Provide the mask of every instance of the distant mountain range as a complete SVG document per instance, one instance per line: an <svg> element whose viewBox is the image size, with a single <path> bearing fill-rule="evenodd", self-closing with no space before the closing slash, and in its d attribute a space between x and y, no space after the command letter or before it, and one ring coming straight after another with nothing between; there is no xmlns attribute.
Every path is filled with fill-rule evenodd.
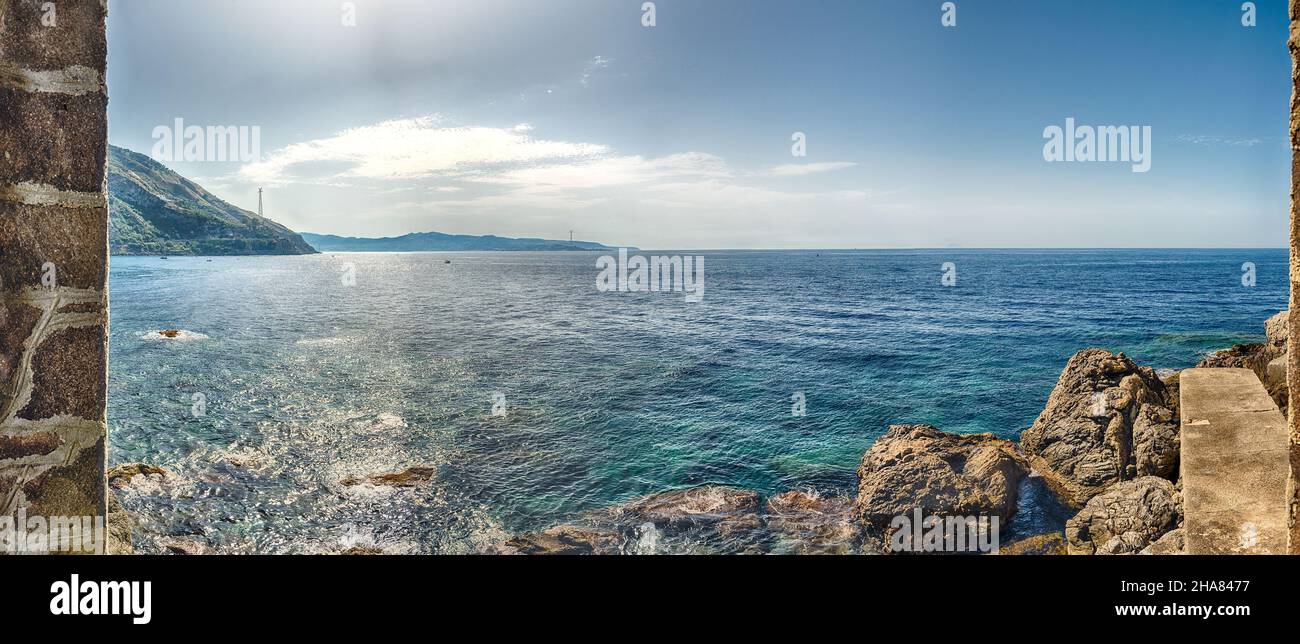
<svg viewBox="0 0 1300 644"><path fill-rule="evenodd" d="M115 255L280 255L311 254L316 252L298 234L271 220L232 205L145 155L109 145L108 172L110 252Z"/></svg>
<svg viewBox="0 0 1300 644"><path fill-rule="evenodd" d="M302 239L321 252L375 252L428 251L553 251L576 250L612 250L607 246L593 242L501 237L493 235L478 236L468 235L454 235L435 232L409 233L398 237L374 238L345 237L301 232Z"/></svg>
<svg viewBox="0 0 1300 644"><path fill-rule="evenodd" d="M116 255L290 255L321 252L482 251L530 251L611 250L607 246L593 242L444 234L436 232L413 233L389 238L363 238L295 232L271 220L232 205L145 155L110 145L108 156L108 192L110 223L110 253Z"/></svg>

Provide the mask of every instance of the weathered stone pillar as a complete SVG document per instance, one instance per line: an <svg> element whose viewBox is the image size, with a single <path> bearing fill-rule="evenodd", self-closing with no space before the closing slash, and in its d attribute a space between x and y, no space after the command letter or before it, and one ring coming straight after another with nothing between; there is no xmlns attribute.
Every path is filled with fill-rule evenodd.
<svg viewBox="0 0 1300 644"><path fill-rule="evenodd" d="M105 175L107 123L105 0L0 0L0 516L53 517L104 517L106 504L107 222Z"/></svg>
<svg viewBox="0 0 1300 644"><path fill-rule="evenodd" d="M1291 501L1289 548L1290 554L1300 554L1300 486L1296 483L1300 474L1300 416L1296 407L1300 402L1300 346L1300 295L1300 0L1290 0L1289 9L1291 22L1288 44L1293 64L1293 91L1291 99L1290 134L1292 153L1292 184L1291 188L1289 281L1290 287L1288 331L1288 351L1287 363L1288 383L1288 419L1290 431L1290 463L1289 494Z"/></svg>

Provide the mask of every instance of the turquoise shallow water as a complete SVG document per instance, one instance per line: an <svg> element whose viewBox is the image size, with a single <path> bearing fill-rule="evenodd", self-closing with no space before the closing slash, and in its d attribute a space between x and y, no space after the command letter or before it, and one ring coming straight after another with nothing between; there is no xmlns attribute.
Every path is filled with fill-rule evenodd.
<svg viewBox="0 0 1300 644"><path fill-rule="evenodd" d="M327 254L301 257L113 258L109 421L112 463L143 461L167 466L184 477L175 487L128 498L147 534L188 534L231 552L315 552L371 543L396 552L471 552L516 531L539 528L640 494L710 483L748 487L769 494L799 487L852 495L858 459L889 423L925 422L953 432L991 432L1012 439L1038 415L1065 361L1078 349L1095 346L1126 352L1140 363L1162 368L1188 368L1206 351L1263 337L1262 320L1286 306L1286 250L898 251L692 252L706 257L705 298L690 304L678 293L599 293L594 253ZM341 478L416 466L436 467L434 483L410 491L343 487ZM186 340L162 340L148 332L170 327L195 333ZM941 286L941 264L956 264L957 287ZM1256 286L1242 286L1242 263L1255 264ZM804 393L807 416L791 415L794 392ZM491 415L503 395L505 416Z"/></svg>

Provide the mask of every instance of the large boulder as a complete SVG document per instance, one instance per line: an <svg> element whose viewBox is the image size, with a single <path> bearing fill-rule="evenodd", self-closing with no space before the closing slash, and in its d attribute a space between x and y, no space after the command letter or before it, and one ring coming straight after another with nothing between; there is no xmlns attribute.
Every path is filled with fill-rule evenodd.
<svg viewBox="0 0 1300 644"><path fill-rule="evenodd" d="M859 490L853 511L865 535L884 548L890 543L890 524L897 517L907 517L917 508L926 516L968 517L995 516L1004 523L1015 512L1018 484L1028 473L1028 467L1011 442L987 434L963 436L945 433L929 425L893 425L865 454L859 468Z"/></svg>
<svg viewBox="0 0 1300 644"><path fill-rule="evenodd" d="M1145 404L1140 407L1133 424L1132 447L1132 456L1135 477L1155 476L1170 478L1175 477L1180 453L1180 419L1175 411L1160 405Z"/></svg>
<svg viewBox="0 0 1300 644"><path fill-rule="evenodd" d="M1105 493L1093 496L1076 516L1066 522L1066 547L1070 554L1130 554L1142 551L1167 533L1179 527L1182 521L1181 497L1173 483L1160 477L1148 476L1117 484Z"/></svg>
<svg viewBox="0 0 1300 644"><path fill-rule="evenodd" d="M1074 355L1067 364L1049 398L1045 409L1021 436L1020 445L1031 464L1053 491L1074 507L1078 507L1116 483L1145 475L1171 476L1178 461L1178 416L1168 406L1165 385L1151 368L1139 366L1122 353L1116 354L1100 349L1087 349Z"/></svg>

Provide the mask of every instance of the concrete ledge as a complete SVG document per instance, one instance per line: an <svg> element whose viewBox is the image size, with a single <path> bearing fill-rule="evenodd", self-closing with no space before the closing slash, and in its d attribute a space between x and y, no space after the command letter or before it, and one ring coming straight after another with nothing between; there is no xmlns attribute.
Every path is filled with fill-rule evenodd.
<svg viewBox="0 0 1300 644"><path fill-rule="evenodd" d="M1289 439L1288 424L1253 371L1246 369L1199 368L1186 370L1180 373L1181 439L1181 466L1187 554L1284 554L1287 550L1288 520Z"/></svg>

